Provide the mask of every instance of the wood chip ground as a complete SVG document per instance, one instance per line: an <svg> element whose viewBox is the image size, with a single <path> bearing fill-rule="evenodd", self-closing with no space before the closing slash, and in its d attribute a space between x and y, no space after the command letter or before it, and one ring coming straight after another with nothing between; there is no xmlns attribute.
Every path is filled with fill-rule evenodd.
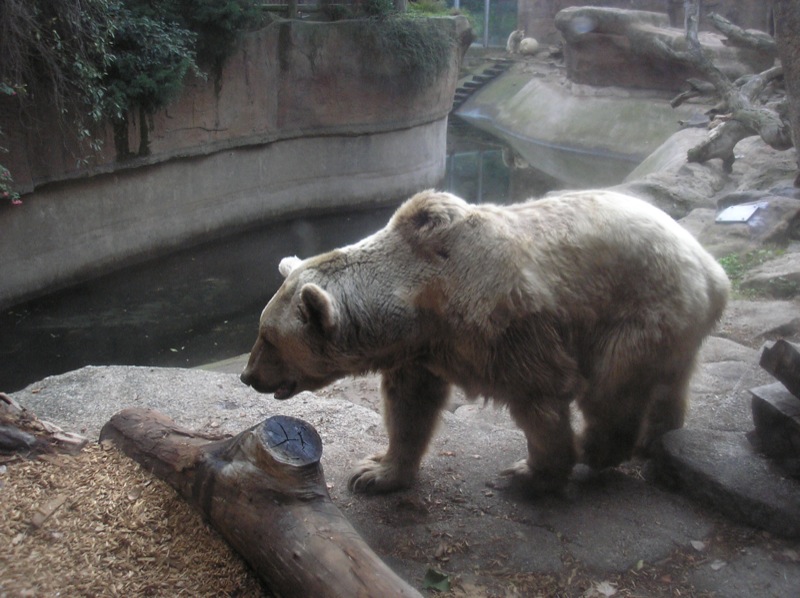
<svg viewBox="0 0 800 598"><path fill-rule="evenodd" d="M256 577L219 536L168 486L142 470L137 464L114 449L94 443L75 457L58 455L0 465L0 597L99 596L227 596L245 598L267 596Z"/></svg>

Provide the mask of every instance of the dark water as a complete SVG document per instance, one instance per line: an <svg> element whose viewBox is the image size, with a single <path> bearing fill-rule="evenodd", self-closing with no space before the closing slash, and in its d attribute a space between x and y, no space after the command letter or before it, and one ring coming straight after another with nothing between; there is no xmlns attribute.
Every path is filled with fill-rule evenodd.
<svg viewBox="0 0 800 598"><path fill-rule="evenodd" d="M347 211L268 224L255 230L194 247L136 267L129 268L9 309L0 314L0 391L13 392L45 377L89 365L148 365L192 367L248 352L255 338L259 313L282 281L276 267L281 258L288 255L306 257L356 241L384 226L397 205L359 211ZM441 186L471 201L510 202L557 188L564 184L531 168L509 168L513 156L501 141L455 121L448 137L448 169Z"/></svg>

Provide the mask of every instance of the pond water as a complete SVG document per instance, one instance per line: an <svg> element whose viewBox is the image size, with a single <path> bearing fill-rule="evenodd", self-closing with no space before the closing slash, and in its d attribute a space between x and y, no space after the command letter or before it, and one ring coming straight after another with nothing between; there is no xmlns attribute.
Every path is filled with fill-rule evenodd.
<svg viewBox="0 0 800 598"><path fill-rule="evenodd" d="M123 365L192 367L247 353L255 339L258 317L264 305L282 281L276 266L281 257L292 255L306 257L353 242L383 227L397 206L357 211L340 210L336 213L277 222L188 249L148 263L126 269L8 309L0 314L0 391L13 392L43 378L89 365ZM567 182L530 167L507 144L456 119L449 127L447 173L441 186L470 201L512 202L567 186Z"/></svg>

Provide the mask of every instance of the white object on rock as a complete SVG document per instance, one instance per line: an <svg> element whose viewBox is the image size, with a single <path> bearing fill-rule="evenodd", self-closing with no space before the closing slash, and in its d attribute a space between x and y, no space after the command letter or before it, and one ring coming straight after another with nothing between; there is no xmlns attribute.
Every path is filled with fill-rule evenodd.
<svg viewBox="0 0 800 598"><path fill-rule="evenodd" d="M524 37L519 43L519 50L518 50L521 55L533 55L537 53L539 49L539 44L537 40L531 37Z"/></svg>

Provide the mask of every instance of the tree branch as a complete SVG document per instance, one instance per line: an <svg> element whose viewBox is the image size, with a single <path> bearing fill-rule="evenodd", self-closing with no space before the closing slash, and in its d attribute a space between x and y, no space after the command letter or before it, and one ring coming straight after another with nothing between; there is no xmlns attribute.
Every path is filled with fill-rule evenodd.
<svg viewBox="0 0 800 598"><path fill-rule="evenodd" d="M754 30L746 30L737 26L717 13L712 12L708 16L714 27L727 37L731 45L753 49L757 51L762 52L774 58L777 57L777 49L775 41L771 36L766 33Z"/></svg>
<svg viewBox="0 0 800 598"><path fill-rule="evenodd" d="M715 157L722 158L724 169L730 173L735 157L733 150L739 140L757 133L767 145L779 150L785 150L793 146L790 126L773 110L756 104L757 99L769 83L783 72L772 68L760 74L732 83L723 74L704 53L698 39L698 19L687 17L686 24L687 28L686 37L689 46L688 59L712 84L723 101L724 105L729 112L728 121L713 131L708 140L688 152L687 157L690 162L702 162ZM698 15L700 9L701 1L686 0L687 14ZM679 58L686 59L685 55Z"/></svg>

